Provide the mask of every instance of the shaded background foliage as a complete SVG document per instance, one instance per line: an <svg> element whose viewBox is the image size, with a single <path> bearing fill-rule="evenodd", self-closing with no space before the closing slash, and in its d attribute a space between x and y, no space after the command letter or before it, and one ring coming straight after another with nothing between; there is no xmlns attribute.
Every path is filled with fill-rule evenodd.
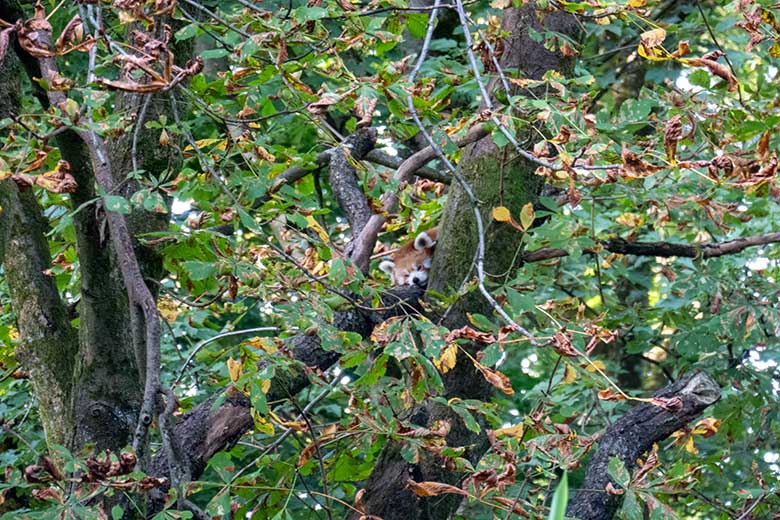
<svg viewBox="0 0 780 520"><path fill-rule="evenodd" d="M639 254L623 254L635 243L710 244L777 233L776 159L778 26L773 2L536 2L523 7L541 25L517 25L524 37L572 63L566 75L527 63L507 63L512 32L502 25L510 2L467 3L480 72L491 79L498 116L536 160L560 165L555 171L520 156L495 124L488 140L463 151L453 142L477 123L491 125L454 8L445 9L414 85L407 81L431 11L412 12L398 2L270 4L180 1L171 13L171 53L182 68L197 52L206 66L182 84L149 98L130 89L114 91L86 76L123 81L109 41L132 41L128 33L165 2L88 6L44 4L56 37L77 11L100 14L109 38L96 45L94 68L85 52L58 57L61 74L75 82L68 92L76 108L52 108L40 97L38 74L22 75L16 52L6 52L2 68L0 178L24 171L42 150L45 159L25 173L38 178L67 157L82 191L69 194L32 187L19 196L41 205L47 243L46 285L60 296L66 335L82 334L81 348L98 345L122 353L95 376L49 366L66 386L84 384L90 399L105 397L114 418L118 401L129 405L118 429L96 430L74 418L103 412L74 400L73 416L62 416L62 430L87 433L44 437L39 405L47 394L34 394L21 352L31 344L22 336L9 275L0 282L0 415L2 419L0 509L8 518L61 515L84 518L137 513L132 492L111 482L139 482L140 476L107 477L100 485L39 482L22 473L48 451L74 480L89 472L83 458L95 447L119 451L131 442L144 382L129 342L127 305L105 230L105 210L127 214L163 321L161 379L178 397L178 424L211 410L251 430L202 458L197 476L181 479L193 507L170 500L165 507L260 518L341 518L373 503L358 491L390 458L407 467L424 467L430 452L444 458L451 483L470 495L461 503L457 492L415 502L406 480L428 480L419 474L380 474L405 491L385 508L474 519L509 516L512 506L545 517L562 470L574 492L580 487L595 435L620 419L634 404L616 394L644 398L686 373L704 369L722 388L720 401L645 457L632 480L618 459L609 461L609 474L623 493L622 518L728 518L769 518L777 509L777 406L778 248L768 243L725 256L665 255L652 247ZM368 123L378 130L378 143L404 158L426 146L406 104L410 92L422 124L452 160L463 166L477 148L495 150L489 161L464 172L469 180L519 178L526 193L506 200L480 197L493 251L512 244L509 266L488 261L487 286L509 317L533 333L537 343L505 328L463 273L476 248L474 229L446 223L442 245L458 257L435 257L433 289L425 303L439 314L462 296L450 328L469 325L475 345L452 336L433 320L394 317L367 335L365 315L351 314L349 299L379 304L389 284L374 266L365 275L340 258L355 230L351 212L333 196L333 174L318 156ZM405 190L381 240L386 249L439 222L456 181L436 185L424 172ZM109 140L121 189L111 193L93 190L90 171L80 178L69 133L40 139L63 128L91 128ZM353 164L357 181L375 211L382 194L399 187L389 176L396 167L381 166L370 158ZM507 377L471 396L446 394L449 363L468 387L476 364ZM446 424L432 419L443 408L469 443L442 445ZM313 360L297 396L300 354L315 346L333 354ZM85 308L121 316L113 328L89 329ZM543 24L567 11L578 31L562 35ZM88 276L97 276L109 303L90 304ZM491 47L512 79L509 93L500 88ZM276 180L297 166L315 172L283 185ZM4 194L0 232L9 237L11 208ZM166 454L155 422L150 444L158 459ZM710 65L690 61L720 48L727 54ZM495 207L508 207L517 226L491 217ZM441 160L428 164L440 178L452 179ZM98 506L90 497L107 489L116 496ZM1 17L11 22L15 2L2 2ZM490 447L483 457L468 457L462 448ZM556 251L537 262L529 253ZM0 188L17 194L10 178Z"/></svg>

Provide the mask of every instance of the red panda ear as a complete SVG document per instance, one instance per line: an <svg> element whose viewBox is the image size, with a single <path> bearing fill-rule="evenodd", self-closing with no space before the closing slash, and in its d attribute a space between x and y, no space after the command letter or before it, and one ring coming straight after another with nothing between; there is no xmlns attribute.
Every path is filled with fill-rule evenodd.
<svg viewBox="0 0 780 520"><path fill-rule="evenodd" d="M422 232L416 236L414 243L415 250L421 250L433 247L434 242L426 232Z"/></svg>
<svg viewBox="0 0 780 520"><path fill-rule="evenodd" d="M385 260L380 263L379 268L384 272L389 275L391 275L395 266L394 262L389 260Z"/></svg>

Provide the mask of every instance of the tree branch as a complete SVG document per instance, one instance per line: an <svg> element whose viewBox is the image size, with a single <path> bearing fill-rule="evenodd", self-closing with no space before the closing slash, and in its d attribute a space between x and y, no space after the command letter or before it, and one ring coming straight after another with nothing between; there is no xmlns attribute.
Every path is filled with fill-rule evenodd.
<svg viewBox="0 0 780 520"><path fill-rule="evenodd" d="M50 248L46 236L48 224L32 190L21 191L12 180L0 181L0 263L3 267L10 294L11 304L22 341L16 349L16 356L29 374L40 404L39 411L49 444L67 444L71 436L69 416L72 385L72 374L78 342L77 334L70 324L67 307L61 298L54 279L46 273L51 266ZM0 66L0 119L17 114L21 105L19 64L15 53L8 53ZM0 14L19 16L16 3L0 2Z"/></svg>
<svg viewBox="0 0 780 520"><path fill-rule="evenodd" d="M144 395L133 443L139 462L143 460L146 437L155 412L155 405L160 388L160 325L155 299L145 282L133 246L132 237L125 218L122 214L108 211L107 218L112 245L117 257L131 308L131 328L140 340L136 345L136 356L141 367L141 360L145 361L145 376ZM107 147L102 138L93 130L76 130L77 134L86 144L94 169L96 179L104 191L108 193L115 191L115 184ZM36 23L29 25L36 36L38 44L44 47L51 48L52 29L41 8L32 20ZM55 57L44 56L39 58L42 77L51 85L56 84L59 73ZM49 90L46 96L53 107L62 107L67 99L63 91Z"/></svg>
<svg viewBox="0 0 780 520"><path fill-rule="evenodd" d="M599 442L599 448L588 463L582 488L571 501L567 509L567 515L584 520L602 520L612 518L620 506L624 495L609 494L605 489L609 482L617 489L619 485L611 478L607 468L612 457L618 457L629 471L637 466L637 459L655 444L665 439L674 432L684 427L720 398L720 389L715 381L704 372L692 372L671 385L657 392L656 397L681 399L682 404L679 410L671 411L653 404L642 404L632 409L606 430Z"/></svg>
<svg viewBox="0 0 780 520"><path fill-rule="evenodd" d="M780 243L780 232L772 232L767 234L735 239L730 241L699 244L678 244L667 242L629 242L622 239L603 240L599 243L609 252L621 254L641 256L704 258L710 258L739 253L750 247ZM523 253L522 260L526 262L535 262L564 257L570 255L568 251L556 248L541 248L536 250ZM593 255L594 249L585 249L584 253Z"/></svg>
<svg viewBox="0 0 780 520"><path fill-rule="evenodd" d="M353 237L358 235L365 226L372 214L366 196L360 186L358 180L355 167L350 162L350 158L345 147L336 147L331 152L329 167L329 178L331 187L338 202L348 219ZM354 135L354 143L352 147L356 158L363 158L368 151L374 147L376 140L376 129L367 128L358 130Z"/></svg>

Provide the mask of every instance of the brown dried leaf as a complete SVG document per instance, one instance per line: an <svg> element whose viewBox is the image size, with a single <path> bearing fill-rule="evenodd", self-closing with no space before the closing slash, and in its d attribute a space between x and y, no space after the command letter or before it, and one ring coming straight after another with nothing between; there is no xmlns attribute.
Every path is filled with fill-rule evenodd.
<svg viewBox="0 0 780 520"><path fill-rule="evenodd" d="M468 496L467 492L457 487L444 483L430 481L416 482L412 479L407 480L407 485L414 494L418 496L427 497L436 496L444 494L456 494L464 496Z"/></svg>
<svg viewBox="0 0 780 520"><path fill-rule="evenodd" d="M640 35L640 39L642 44L647 48L651 48L656 47L662 44L666 37L666 31L661 28L657 28L645 32Z"/></svg>
<svg viewBox="0 0 780 520"><path fill-rule="evenodd" d="M682 126L681 119L682 115L678 114L666 122L664 130L664 146L667 156L672 164L676 164L676 154L677 144L682 136Z"/></svg>
<svg viewBox="0 0 780 520"><path fill-rule="evenodd" d="M507 497L495 496L493 500L502 505L506 507L512 507L512 513L516 514L525 518L531 518L530 514L521 508L516 499L511 499Z"/></svg>
<svg viewBox="0 0 780 520"><path fill-rule="evenodd" d="M427 438L442 439L447 436L451 428L451 423L445 420L441 420L434 423L431 428L411 428L403 426L399 427L397 431L398 435L411 438Z"/></svg>
<svg viewBox="0 0 780 520"><path fill-rule="evenodd" d="M326 113L330 107L340 102L343 98L343 96L330 92L326 92L321 95L320 99L307 105L307 110L314 115L321 115Z"/></svg>
<svg viewBox="0 0 780 520"><path fill-rule="evenodd" d="M651 403L664 409L671 412L675 412L680 410L682 408L683 402L681 398L677 396L669 398L655 397L651 398Z"/></svg>
<svg viewBox="0 0 780 520"><path fill-rule="evenodd" d="M70 172L70 166L68 162L64 160L59 160L55 169L35 177L35 183L48 191L55 193L74 193L78 186L74 178Z"/></svg>
<svg viewBox="0 0 780 520"><path fill-rule="evenodd" d="M560 145L568 143L571 138L572 134L571 130L565 125L561 125L559 132L555 137L549 140L549 142L556 145Z"/></svg>
<svg viewBox="0 0 780 520"><path fill-rule="evenodd" d="M378 101L378 98L369 98L365 96L359 96L355 103L355 111L360 119L355 127L360 128L371 126L374 111Z"/></svg>
<svg viewBox="0 0 780 520"><path fill-rule="evenodd" d="M658 445L654 443L652 450L649 452L648 457L641 466L637 472L634 478L634 482L641 482L647 475L653 469L659 465L658 450Z"/></svg>
<svg viewBox="0 0 780 520"><path fill-rule="evenodd" d="M445 341L448 343L453 342L454 340L463 338L480 343L488 344L496 342L495 337L491 334L477 331L468 326L461 327L463 328L450 331L445 337Z"/></svg>
<svg viewBox="0 0 780 520"><path fill-rule="evenodd" d="M737 90L738 86L738 80L731 72L728 67L720 64L710 59L700 58L690 58L686 61L693 66L704 67L708 69L713 74L727 81L728 85L728 91L733 92Z"/></svg>
<svg viewBox="0 0 780 520"><path fill-rule="evenodd" d="M684 56L690 53L690 47L688 41L683 40L678 42L678 49L672 53L672 57L677 58Z"/></svg>
<svg viewBox="0 0 780 520"><path fill-rule="evenodd" d="M624 145L622 151L622 158L623 162L619 171L619 175L629 180L634 179L638 179L646 177L658 171L663 170L663 167L653 165L643 160Z"/></svg>
<svg viewBox="0 0 780 520"><path fill-rule="evenodd" d="M91 37L86 42L84 39L84 28L83 23L79 15L75 15L61 32L55 43L55 48L58 55L63 55L75 50L84 52L88 51L95 42Z"/></svg>
<svg viewBox="0 0 780 520"><path fill-rule="evenodd" d="M133 82L116 81L104 78L97 78L95 83L113 89L143 94L154 93L161 91L169 85L167 82L161 81L151 81L142 84Z"/></svg>
<svg viewBox="0 0 780 520"><path fill-rule="evenodd" d="M53 488L49 487L44 489L34 489L32 492L32 496L38 500L45 501L49 500L58 502L62 503L63 499L59 491Z"/></svg>
<svg viewBox="0 0 780 520"><path fill-rule="evenodd" d="M570 336L564 332L557 332L551 340L552 347L557 353L565 357L576 357L579 355L572 345Z"/></svg>
<svg viewBox="0 0 780 520"><path fill-rule="evenodd" d="M10 38L10 34L16 30L16 26L11 26L0 31L0 66L3 62L9 46Z"/></svg>
<svg viewBox="0 0 780 520"><path fill-rule="evenodd" d="M605 490L608 494L613 495L620 495L624 494L625 491L621 489L615 487L612 483L613 482L608 482L606 486L605 485Z"/></svg>
<svg viewBox="0 0 780 520"><path fill-rule="evenodd" d="M511 382L508 377L499 371L490 369L476 362L475 361L475 366L481 373L488 383L497 388L508 395L514 395L514 391L511 385Z"/></svg>
<svg viewBox="0 0 780 520"><path fill-rule="evenodd" d="M609 401L620 401L626 398L621 394L616 394L611 388L607 388L598 392L598 398L602 400Z"/></svg>
<svg viewBox="0 0 780 520"><path fill-rule="evenodd" d="M757 147L757 151L760 158L764 160L768 157L768 153L769 139L772 131L766 131L762 136L759 141Z"/></svg>

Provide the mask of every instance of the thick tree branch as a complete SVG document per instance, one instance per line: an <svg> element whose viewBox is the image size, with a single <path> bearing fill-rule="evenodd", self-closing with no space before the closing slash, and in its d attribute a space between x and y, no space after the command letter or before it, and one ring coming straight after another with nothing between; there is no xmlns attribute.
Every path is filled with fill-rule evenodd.
<svg viewBox="0 0 780 520"><path fill-rule="evenodd" d="M48 224L32 190L22 192L12 180L0 181L0 263L4 268L4 275L10 291L11 304L23 342L16 349L16 356L30 375L35 392L40 402L39 411L49 444L67 444L72 434L69 427L72 374L78 338L70 323L67 308L60 296L53 278L46 273L51 266L50 248L46 236ZM0 120L18 113L21 101L19 63L15 54L9 53L0 65ZM0 15L20 14L11 8L16 7L15 2L10 6L5 2L0 2Z"/></svg>
<svg viewBox="0 0 780 520"><path fill-rule="evenodd" d="M603 240L599 243L609 252L621 254L641 256L701 258L710 258L739 253L750 247L780 243L780 231L766 234L736 239L728 241L699 244L678 244L667 242L630 242L620 239ZM522 260L526 262L535 262L568 256L570 253L566 250L554 248L541 248L536 250L523 253ZM594 254L594 249L585 249L585 254Z"/></svg>
<svg viewBox="0 0 780 520"><path fill-rule="evenodd" d="M107 218L112 245L117 257L131 308L131 328L136 338L136 355L140 366L145 361L145 374L144 397L133 442L133 446L140 461L142 460L147 432L154 416L155 405L160 388L159 372L160 368L160 325L155 299L145 282L133 246L132 236L125 218L121 213L107 212ZM77 134L86 144L93 166L96 179L105 192L110 193L115 189L114 174L111 167L108 149L102 138L95 131L77 130ZM51 48L52 27L40 12L33 19L29 29L34 31L39 45ZM55 85L60 77L55 57L40 57L39 61L42 77L51 85ZM67 99L63 91L49 90L47 96L52 106L62 107Z"/></svg>
<svg viewBox="0 0 780 520"><path fill-rule="evenodd" d="M681 407L674 412L653 404L642 404L632 409L606 430L599 442L599 448L588 463L582 489L572 500L568 506L567 515L582 520L607 520L612 518L620 506L623 496L606 492L607 483L611 483L615 488L619 488L618 483L611 479L607 468L613 456L621 460L629 471L637 467L637 460L655 444L662 441L676 431L684 427L720 398L720 389L716 382L704 372L692 372L671 385L657 392L656 397L681 399Z"/></svg>
<svg viewBox="0 0 780 520"><path fill-rule="evenodd" d="M332 149L329 166L329 178L331 187L338 202L348 219L353 236L357 236L365 226L372 214L366 197L359 184L355 167L350 161L352 160L344 147L340 147ZM368 128L359 130L355 135L356 139L353 149L356 157L361 158L375 145L376 137L376 130Z"/></svg>

